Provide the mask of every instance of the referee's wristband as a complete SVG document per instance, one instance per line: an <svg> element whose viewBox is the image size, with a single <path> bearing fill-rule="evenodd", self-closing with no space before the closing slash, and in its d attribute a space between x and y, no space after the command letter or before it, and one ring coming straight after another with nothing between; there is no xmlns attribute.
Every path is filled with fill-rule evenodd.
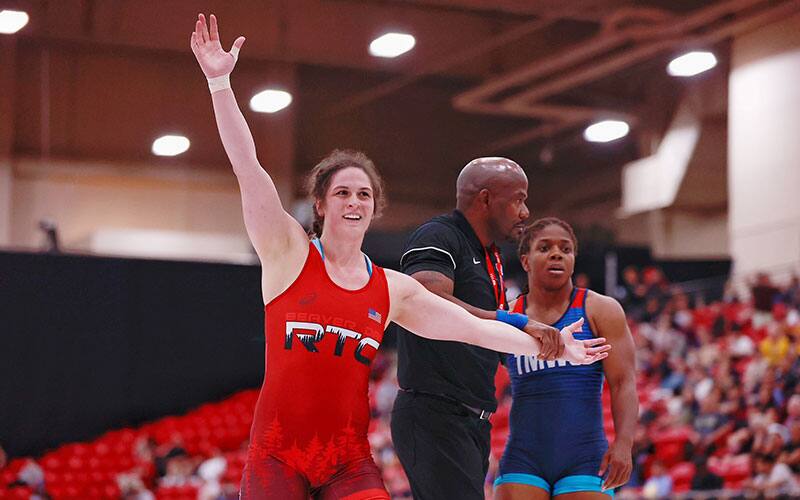
<svg viewBox="0 0 800 500"><path fill-rule="evenodd" d="M512 313L501 309L496 311L496 320L502 322L506 323L519 329L523 329L527 325L529 320L527 315L519 313Z"/></svg>
<svg viewBox="0 0 800 500"><path fill-rule="evenodd" d="M226 89L231 88L229 74L225 74L220 76L207 79L210 93L214 93Z"/></svg>

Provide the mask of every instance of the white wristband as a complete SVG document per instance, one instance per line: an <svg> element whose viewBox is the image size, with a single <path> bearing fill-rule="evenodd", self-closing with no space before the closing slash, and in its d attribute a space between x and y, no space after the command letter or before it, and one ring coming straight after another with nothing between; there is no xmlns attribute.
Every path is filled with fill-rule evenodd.
<svg viewBox="0 0 800 500"><path fill-rule="evenodd" d="M226 89L231 88L229 74L227 74L220 76L207 79L210 93L214 93Z"/></svg>

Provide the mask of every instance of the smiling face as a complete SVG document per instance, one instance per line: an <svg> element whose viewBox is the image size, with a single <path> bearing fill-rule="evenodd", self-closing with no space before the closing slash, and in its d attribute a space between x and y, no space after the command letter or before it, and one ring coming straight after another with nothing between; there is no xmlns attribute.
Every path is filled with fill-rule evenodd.
<svg viewBox="0 0 800 500"><path fill-rule="evenodd" d="M550 224L536 232L530 244L529 252L520 256L522 265L529 276L530 287L536 286L552 292L561 289L568 285L574 271L575 259L575 242L569 232L564 228L555 224Z"/></svg>
<svg viewBox="0 0 800 500"><path fill-rule="evenodd" d="M317 199L315 203L318 214L324 218L324 232L330 231L337 233L345 232L354 236L363 236L372 220L375 211L374 190L369 177L360 167L346 167L333 174L330 184L323 199Z"/></svg>

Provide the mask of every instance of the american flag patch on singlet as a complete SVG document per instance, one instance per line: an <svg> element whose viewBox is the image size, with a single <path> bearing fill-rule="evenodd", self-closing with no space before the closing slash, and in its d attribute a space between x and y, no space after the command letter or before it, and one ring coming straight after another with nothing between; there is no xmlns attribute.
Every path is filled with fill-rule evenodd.
<svg viewBox="0 0 800 500"><path fill-rule="evenodd" d="M382 323L382 317L380 313L374 309L370 308L368 311L368 318L379 323Z"/></svg>

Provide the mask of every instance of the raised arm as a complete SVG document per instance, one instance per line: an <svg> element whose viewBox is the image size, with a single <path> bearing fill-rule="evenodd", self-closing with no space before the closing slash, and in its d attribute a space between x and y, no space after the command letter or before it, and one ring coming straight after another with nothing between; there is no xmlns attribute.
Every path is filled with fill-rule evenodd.
<svg viewBox="0 0 800 500"><path fill-rule="evenodd" d="M210 17L210 31L203 14L199 14L190 42L192 50L203 72L209 81L216 122L223 145L239 184L241 193L245 225L250 239L265 268L273 261L284 258L288 254L299 254L301 267L308 244L304 230L283 208L274 182L258 161L254 141L249 128L239 108L229 82L229 76L237 61L239 51L245 40L244 36L237 38L228 53L222 49L216 18L212 13Z"/></svg>
<svg viewBox="0 0 800 500"><path fill-rule="evenodd" d="M437 340L447 340L464 342L501 352L516 354L538 355L541 350L541 343L518 329L501 322L478 318L457 305L430 292L413 278L391 270L386 270L391 303L389 320L420 336ZM581 323L577 322L561 331L566 345L564 358L574 363L587 364L607 358L609 347L602 345L606 339L598 338L582 341L575 340L571 333L580 329Z"/></svg>

